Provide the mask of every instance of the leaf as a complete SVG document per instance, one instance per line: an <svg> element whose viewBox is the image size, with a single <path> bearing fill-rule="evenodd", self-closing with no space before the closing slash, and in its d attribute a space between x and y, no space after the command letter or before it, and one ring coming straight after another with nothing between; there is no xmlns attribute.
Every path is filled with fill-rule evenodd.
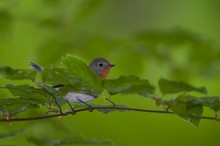
<svg viewBox="0 0 220 146"><path fill-rule="evenodd" d="M17 114L28 110L32 108L39 108L38 104L34 103L31 99L23 98L1 98L0 100L1 112L3 113L7 113L11 116L13 116Z"/></svg>
<svg viewBox="0 0 220 146"><path fill-rule="evenodd" d="M76 136L69 137L61 139L58 139L46 137L44 136L45 137L40 137L30 136L26 137L26 140L39 146L56 146L65 144L69 144L73 145L78 144L105 144L109 145L114 146L113 142L110 140L99 140L92 138L85 138L85 137L80 135L76 135Z"/></svg>
<svg viewBox="0 0 220 146"><path fill-rule="evenodd" d="M131 75L129 76L121 76L117 79L104 80L104 87L111 95L120 94L140 94L144 96L147 96L149 94L153 94L155 89L152 85L149 84L148 80L142 79L136 76Z"/></svg>
<svg viewBox="0 0 220 146"><path fill-rule="evenodd" d="M206 97L200 98L201 101L203 105L215 111L216 112L218 112L220 109L220 97L218 96L212 96L210 97Z"/></svg>
<svg viewBox="0 0 220 146"><path fill-rule="evenodd" d="M85 87L90 88L97 91L101 93L103 89L102 86L102 80L92 71L88 65L83 59L73 55L67 54L64 58L63 56L62 62L65 67L65 68L67 71L68 72L74 76L79 77L77 78L81 79L81 85Z"/></svg>
<svg viewBox="0 0 220 146"><path fill-rule="evenodd" d="M4 107L9 105L24 104L36 104L37 105L41 103L42 102L37 102L39 101L32 99L34 98L0 98L0 106Z"/></svg>
<svg viewBox="0 0 220 146"><path fill-rule="evenodd" d="M144 32L142 32L136 35L136 38L140 41L147 43L148 45L150 44L155 47L156 46L160 45L160 44L172 46L178 46L183 45L189 43L190 43L194 44L199 43L203 41L195 34L190 32L183 29L172 29L167 31L155 30Z"/></svg>
<svg viewBox="0 0 220 146"><path fill-rule="evenodd" d="M202 93L207 94L207 91L205 87L202 87L198 88L183 82L175 81L171 81L161 78L159 81L159 86L160 90L162 93L163 94L169 94L174 93L187 92L194 91Z"/></svg>
<svg viewBox="0 0 220 146"><path fill-rule="evenodd" d="M194 65L196 70L197 68L201 70L200 73L206 73L213 74L215 73L210 73L208 72L213 72L217 71L217 75L219 72L219 70L216 70L215 65L212 64L216 64L219 59L219 49L216 50L215 47L215 43L214 43L211 41L205 40L207 41L202 41L199 43L194 44L192 47L196 49L190 49L190 51L189 56L188 54L190 64L193 64L193 67ZM199 48L199 54L197 49L197 48Z"/></svg>
<svg viewBox="0 0 220 146"><path fill-rule="evenodd" d="M67 103L67 102L63 97L63 96L59 94L58 90L57 90L54 88L48 85L44 84L43 83L43 87L45 91L55 99L59 107L60 106L61 106Z"/></svg>
<svg viewBox="0 0 220 146"><path fill-rule="evenodd" d="M17 135L25 133L27 131L24 129L20 129L22 130L15 131L11 131L7 133L0 133L0 139L11 137L17 136Z"/></svg>
<svg viewBox="0 0 220 146"><path fill-rule="evenodd" d="M26 111L32 109L39 108L39 106L35 104L22 104L24 105L21 104L16 106L15 105L11 106L7 106L5 109L10 116L13 116Z"/></svg>
<svg viewBox="0 0 220 146"><path fill-rule="evenodd" d="M25 85L20 85L16 86L11 84L9 84L4 87L4 88L8 89L12 95L16 97L20 97L26 100L28 100L33 104L37 104L46 105L44 104L48 103L48 98L50 98L50 94L49 96L45 91L44 93L43 89L37 88L31 87L33 86Z"/></svg>
<svg viewBox="0 0 220 146"><path fill-rule="evenodd" d="M39 108L39 105L46 105L48 104L50 95L49 95L41 89L37 89L31 86L27 85L20 85L16 86L9 84L4 87L4 88L9 90L12 95L17 98L0 98L0 105L1 109L0 109L2 113L9 113L11 116L30 109L33 108Z"/></svg>
<svg viewBox="0 0 220 146"><path fill-rule="evenodd" d="M102 81L90 68L81 58L75 56L69 55L68 55L64 57L62 63L63 67L57 68L53 66L44 69L42 73L42 79L45 83L53 85L61 84L65 86L59 90L62 94L63 95L68 92L72 91L73 92L84 92L89 94L93 96L97 96L100 95L103 89L102 85Z"/></svg>
<svg viewBox="0 0 220 146"><path fill-rule="evenodd" d="M0 114L5 113L5 111L3 107L0 107Z"/></svg>
<svg viewBox="0 0 220 146"><path fill-rule="evenodd" d="M36 75L36 71L25 69L12 69L11 67L7 66L4 66L0 67L0 75L5 78L7 79L14 80L22 80L26 79L31 80L35 80Z"/></svg>
<svg viewBox="0 0 220 146"><path fill-rule="evenodd" d="M78 77L68 72L67 72L65 68L57 68L53 66L49 66L51 67L46 67L42 72L42 79L44 83L47 83L53 85L63 84L64 85L69 85L73 87L75 87L79 86L79 85L81 81L82 80Z"/></svg>
<svg viewBox="0 0 220 146"><path fill-rule="evenodd" d="M169 107L169 109L170 109L175 113L185 120L196 126L200 126L199 125L203 111L203 106L201 100L198 98L197 98L187 95L182 94L176 98L168 100L163 101L163 103Z"/></svg>

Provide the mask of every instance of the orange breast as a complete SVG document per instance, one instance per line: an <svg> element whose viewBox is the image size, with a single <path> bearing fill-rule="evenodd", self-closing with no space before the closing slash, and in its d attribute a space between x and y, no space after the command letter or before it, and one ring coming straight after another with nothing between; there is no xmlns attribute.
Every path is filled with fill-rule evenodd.
<svg viewBox="0 0 220 146"><path fill-rule="evenodd" d="M107 67L104 69L103 70L99 75L101 78L107 78L108 75L111 67Z"/></svg>

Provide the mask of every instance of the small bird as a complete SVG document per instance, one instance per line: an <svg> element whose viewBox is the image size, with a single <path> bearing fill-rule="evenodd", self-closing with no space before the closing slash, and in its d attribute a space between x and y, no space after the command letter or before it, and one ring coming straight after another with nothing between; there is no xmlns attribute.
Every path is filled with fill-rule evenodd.
<svg viewBox="0 0 220 146"><path fill-rule="evenodd" d="M102 58L95 58L89 65L89 66L95 74L96 73L100 78L104 79L107 78L107 77L109 73L111 68L115 66L114 64L110 64L106 59ZM71 92L67 93L67 95L63 97L68 101L71 102L81 102L83 103L91 101L95 99L96 97L93 96L88 94L89 93L80 93L80 90L79 92L75 93L77 92Z"/></svg>
<svg viewBox="0 0 220 146"><path fill-rule="evenodd" d="M109 73L111 68L115 66L114 64L108 63L110 62L105 59L100 57L99 58L95 58L89 65L89 66L94 73L98 75L101 79L106 79ZM97 98L93 96L88 93L78 91L78 92L73 91L75 92L73 92L68 92L63 98L67 100L67 101L70 106L69 102L78 102L86 104L91 110L92 112L92 108L89 104L85 103L93 100ZM31 67L36 70L40 72L42 72L43 69L44 68L39 65L33 62L31 62ZM64 85L56 85L52 87L59 89L59 87L61 87ZM108 99L106 99L110 102L115 106L115 104L111 101ZM71 109L73 110L72 106Z"/></svg>

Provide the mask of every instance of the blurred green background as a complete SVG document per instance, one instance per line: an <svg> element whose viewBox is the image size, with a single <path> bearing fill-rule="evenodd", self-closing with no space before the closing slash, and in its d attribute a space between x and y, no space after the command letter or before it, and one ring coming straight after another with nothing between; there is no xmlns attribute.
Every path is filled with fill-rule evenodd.
<svg viewBox="0 0 220 146"><path fill-rule="evenodd" d="M108 1L101 0L0 0L0 65L8 65L17 68L29 68L29 61L34 61L44 66L54 63L59 63L61 56L70 53L82 57L89 63L93 58L101 56L107 59L117 66L111 72L109 78L116 78L122 75L128 75L133 74L149 80L152 84L157 85L157 81L162 77L175 80L180 80L198 86L206 86L210 95L219 95L220 70L219 66L220 60L220 46L219 42L220 38L220 20L219 16L220 12L220 1L216 0L115 0ZM24 122L13 122L11 129L7 123L0 123L0 134L23 129L28 130L13 137L0 138L0 145L15 145L30 146L35 145L26 141L26 137L33 135L58 139L69 137L78 134L82 134L88 137L94 137L98 139L111 139L117 146L171 145L186 146L197 145L204 146L208 145L215 146L220 146L220 141L219 137L220 131L220 126L219 122L202 120L199 128L195 127L184 121L175 115L166 115L146 113L130 112L115 112L105 115L95 111L91 113L86 112L75 115L62 118L61 123L56 125L57 118L53 119ZM130 106L151 109L160 109L151 100L135 95L128 95L126 96L116 96L112 97L113 101L122 104L126 104ZM29 116L43 112L42 111L32 111L28 112ZM209 116L214 116L214 114L205 108L205 114ZM1 79L0 86L12 81L7 80ZM92 103L104 104L103 99L98 99ZM1 97L5 97L6 93L1 93ZM156 94L161 95L157 88Z"/></svg>

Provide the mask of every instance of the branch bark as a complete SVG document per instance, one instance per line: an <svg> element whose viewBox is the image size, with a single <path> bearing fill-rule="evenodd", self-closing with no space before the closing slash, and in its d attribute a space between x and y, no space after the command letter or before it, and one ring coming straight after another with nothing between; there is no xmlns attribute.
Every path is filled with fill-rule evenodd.
<svg viewBox="0 0 220 146"><path fill-rule="evenodd" d="M98 107L93 107L93 110L115 110L132 111L141 112L152 113L165 114L174 115L175 113L169 111L157 110L142 109L138 108L124 107L120 107L104 106L100 106ZM68 111L68 112L52 114L53 115L48 115L35 117L19 118L12 118L0 119L0 122L4 122L21 121L28 121L39 120L52 118L57 117L63 116L72 115L72 111ZM220 123L220 118L215 117L211 117L204 116L200 117L196 117L194 118L199 118L209 120L219 121ZM76 113L83 112L91 110L90 108L81 108L83 109L79 109L75 110Z"/></svg>

